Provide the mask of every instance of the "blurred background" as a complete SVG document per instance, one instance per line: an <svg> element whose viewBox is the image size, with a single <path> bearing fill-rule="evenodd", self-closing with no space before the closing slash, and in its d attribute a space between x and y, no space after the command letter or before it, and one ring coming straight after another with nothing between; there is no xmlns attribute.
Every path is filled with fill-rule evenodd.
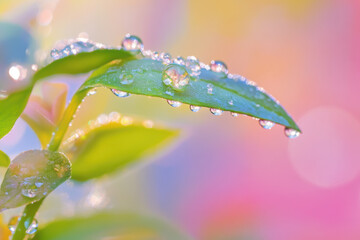
<svg viewBox="0 0 360 240"><path fill-rule="evenodd" d="M138 96L118 100L109 90L100 90L84 103L72 127L72 131L101 114L116 111L135 118L150 119L157 125L174 127L182 130L181 138L168 149L124 171L84 184L67 182L47 198L39 213L39 221L46 222L59 217L67 217L103 209L139 212L165 219L196 239L208 240L263 239L269 240L360 239L360 58L360 1L326 0L202 0L175 1L157 0L102 0L0 0L0 21L9 31L0 31L0 60L1 90L16 89L20 83L6 82L7 68L14 61L27 64L47 56L57 40L77 37L79 33L87 33L90 39L101 43L118 46L126 33L137 35L143 40L145 48L185 56L194 55L207 64L213 59L225 61L231 73L238 73L256 82L279 100L302 129L303 134L296 139L285 138L282 127L278 126L269 131L262 129L254 119L247 117L232 118L229 113L219 117L211 115L206 108L192 114L186 106L171 108L165 100ZM12 157L25 150L41 147L34 134L24 121L19 119L12 131L0 141L0 149ZM70 84L68 99L85 78L85 75L74 77L62 76L53 79ZM17 209L3 213L5 220L21 210ZM14 34L12 41L5 41L10 33Z"/></svg>

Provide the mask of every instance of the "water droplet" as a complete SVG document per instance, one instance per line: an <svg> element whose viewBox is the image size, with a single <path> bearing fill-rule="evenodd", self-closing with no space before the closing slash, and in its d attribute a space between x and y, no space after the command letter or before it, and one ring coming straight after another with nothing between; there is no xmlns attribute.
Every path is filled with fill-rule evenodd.
<svg viewBox="0 0 360 240"><path fill-rule="evenodd" d="M38 221L35 219L33 219L32 223L28 226L27 227L28 223L27 222L23 223L25 224L25 228L27 228L26 233L27 234L31 235L36 233L38 229Z"/></svg>
<svg viewBox="0 0 360 240"><path fill-rule="evenodd" d="M8 223L8 227L11 232L14 233L16 229L20 217L18 216L14 216L11 218L10 219Z"/></svg>
<svg viewBox="0 0 360 240"><path fill-rule="evenodd" d="M210 111L213 115L218 116L222 115L223 111L223 110L212 108L210 108Z"/></svg>
<svg viewBox="0 0 360 240"><path fill-rule="evenodd" d="M37 193L38 190L35 188L23 188L21 191L22 195L29 198L33 198L36 197Z"/></svg>
<svg viewBox="0 0 360 240"><path fill-rule="evenodd" d="M164 92L166 93L165 94L172 96L174 96L174 92L168 90Z"/></svg>
<svg viewBox="0 0 360 240"><path fill-rule="evenodd" d="M56 49L52 49L50 53L51 58L55 60L56 60L60 59L61 56L59 51Z"/></svg>
<svg viewBox="0 0 360 240"><path fill-rule="evenodd" d="M180 102L171 100L167 100L168 104L173 107L179 107L183 104Z"/></svg>
<svg viewBox="0 0 360 240"><path fill-rule="evenodd" d="M213 94L213 86L214 88L213 84L209 84L211 83L207 84L207 93L211 95Z"/></svg>
<svg viewBox="0 0 360 240"><path fill-rule="evenodd" d="M284 131L284 132L287 137L292 139L298 137L300 134L300 132L294 129L288 128L286 127Z"/></svg>
<svg viewBox="0 0 360 240"><path fill-rule="evenodd" d="M112 92L118 97L126 97L130 96L130 93L115 89L111 89Z"/></svg>
<svg viewBox="0 0 360 240"><path fill-rule="evenodd" d="M59 58L64 57L71 55L72 53L71 47L68 45L66 46L59 52L60 56L61 57Z"/></svg>
<svg viewBox="0 0 360 240"><path fill-rule="evenodd" d="M11 78L15 81L21 81L25 79L27 75L27 69L20 65L15 64L10 67L8 72Z"/></svg>
<svg viewBox="0 0 360 240"><path fill-rule="evenodd" d="M82 39L82 40L77 41L73 43L70 45L71 51L73 54L77 54L81 52L89 52L95 50L95 45L92 43L88 41Z"/></svg>
<svg viewBox="0 0 360 240"><path fill-rule="evenodd" d="M122 44L122 48L128 51L130 51L136 53L140 52L143 48L144 47L143 44L142 40L138 37L133 35L127 34L123 40L121 46Z"/></svg>
<svg viewBox="0 0 360 240"><path fill-rule="evenodd" d="M193 112L198 112L201 108L202 107L198 106L190 105L190 110Z"/></svg>
<svg viewBox="0 0 360 240"><path fill-rule="evenodd" d="M190 56L188 57L187 58L186 63L186 67L190 70L190 74L193 76L197 76L200 75L201 71L201 69L198 59L194 56Z"/></svg>
<svg viewBox="0 0 360 240"><path fill-rule="evenodd" d="M183 91L188 84L190 79L190 77L185 68L179 65L173 64L169 64L164 70L162 76L163 83L168 86L169 86L175 90L182 91Z"/></svg>
<svg viewBox="0 0 360 240"><path fill-rule="evenodd" d="M88 96L96 94L97 90L94 88L95 89L90 89L92 90L88 91L87 96Z"/></svg>
<svg viewBox="0 0 360 240"><path fill-rule="evenodd" d="M152 56L152 51L150 50L144 50L143 49L142 54L145 58L151 58Z"/></svg>
<svg viewBox="0 0 360 240"><path fill-rule="evenodd" d="M268 120L260 119L259 122L260 126L264 128L265 129L270 129L276 124L273 122Z"/></svg>
<svg viewBox="0 0 360 240"><path fill-rule="evenodd" d="M238 113L232 112L231 111L231 116L236 117L240 116L239 115Z"/></svg>
<svg viewBox="0 0 360 240"><path fill-rule="evenodd" d="M154 60L160 60L159 53L155 51L153 53L152 51L152 56L150 57Z"/></svg>
<svg viewBox="0 0 360 240"><path fill-rule="evenodd" d="M159 56L161 60L162 60L164 64L170 64L171 62L171 55L168 53L162 52Z"/></svg>
<svg viewBox="0 0 360 240"><path fill-rule="evenodd" d="M230 105L234 105L234 103L232 99L228 101L229 106Z"/></svg>
<svg viewBox="0 0 360 240"><path fill-rule="evenodd" d="M177 58L173 59L173 63L180 65L185 65L185 59L183 57L179 56Z"/></svg>
<svg viewBox="0 0 360 240"><path fill-rule="evenodd" d="M124 74L122 73L119 75L120 83L124 85L128 85L132 84L134 80L134 76L131 74Z"/></svg>
<svg viewBox="0 0 360 240"><path fill-rule="evenodd" d="M211 61L210 65L210 69L215 72L222 72L226 74L228 73L228 71L227 67L225 63L221 61L217 61L213 60L214 61Z"/></svg>

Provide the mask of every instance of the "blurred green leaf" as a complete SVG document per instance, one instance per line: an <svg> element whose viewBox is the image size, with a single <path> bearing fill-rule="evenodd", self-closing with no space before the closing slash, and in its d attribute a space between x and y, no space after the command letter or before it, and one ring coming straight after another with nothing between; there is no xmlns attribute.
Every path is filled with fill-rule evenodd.
<svg viewBox="0 0 360 240"><path fill-rule="evenodd" d="M80 217L55 221L47 225L37 233L33 240L68 240L72 239L81 240L95 240L104 239L107 237L115 237L112 239L123 240L161 240L180 240L191 239L171 226L161 221L154 219L133 214L99 213L88 217Z"/></svg>
<svg viewBox="0 0 360 240"><path fill-rule="evenodd" d="M268 120L296 130L300 131L297 125L281 106L272 97L268 95L259 88L245 81L230 79L226 74L215 72L202 68L199 78L192 77L189 83L183 91L176 91L163 83L162 79L163 71L166 67L162 62L149 59L139 59L119 62L115 61L94 71L93 75L84 84L80 89L85 89L102 86L135 94L159 97L193 105L218 109L244 114L258 118ZM123 82L127 78L132 80Z"/></svg>
<svg viewBox="0 0 360 240"><path fill-rule="evenodd" d="M101 126L87 133L76 140L68 144L71 151L65 151L67 155L72 160L72 179L79 181L84 181L104 175L124 168L138 161L143 157L168 143L178 135L178 131L174 130L157 128L146 128L142 126L123 126L118 123L111 123Z"/></svg>
<svg viewBox="0 0 360 240"><path fill-rule="evenodd" d="M2 151L0 149L0 166L3 167L8 167L10 163L10 159L8 155Z"/></svg>
<svg viewBox="0 0 360 240"><path fill-rule="evenodd" d="M48 195L52 191L71 176L71 164L65 155L61 153L44 150L31 150L22 153L15 158L10 164L1 185L0 194L0 212L6 209L18 207L29 203L37 201Z"/></svg>
<svg viewBox="0 0 360 240"><path fill-rule="evenodd" d="M115 59L123 59L131 57L133 56L126 51L120 50L99 49L92 52L85 52L63 58L55 61L46 66L35 73L32 78L31 84L27 87L10 94L4 98L0 98L0 138L6 135L12 128L16 121L20 116L24 109L34 86L36 82L51 76L61 74L79 74L89 72Z"/></svg>

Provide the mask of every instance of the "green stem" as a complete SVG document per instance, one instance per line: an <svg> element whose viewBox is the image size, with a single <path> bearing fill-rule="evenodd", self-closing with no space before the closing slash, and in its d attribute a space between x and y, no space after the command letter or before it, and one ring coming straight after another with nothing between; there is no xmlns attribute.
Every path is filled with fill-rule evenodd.
<svg viewBox="0 0 360 240"><path fill-rule="evenodd" d="M79 106L86 95L88 91L84 90L85 91L76 92L66 110L65 111L64 115L56 129L52 138L48 146L48 150L53 151L57 151L66 132Z"/></svg>
<svg viewBox="0 0 360 240"><path fill-rule="evenodd" d="M42 199L34 203L28 204L25 208L23 213L22 216L21 216L14 234L12 238L12 240L23 240L26 234L26 231L33 221L35 215L38 210L44 199L43 197Z"/></svg>
<svg viewBox="0 0 360 240"><path fill-rule="evenodd" d="M55 131L53 136L48 146L48 150L53 151L57 151L60 146L62 140L79 106L89 90L84 90L79 92L76 92L67 108L66 109L64 115ZM23 240L26 234L27 227L32 223L34 217L42 203L45 198L44 198L36 202L26 205L26 206L20 219L14 234L11 240Z"/></svg>

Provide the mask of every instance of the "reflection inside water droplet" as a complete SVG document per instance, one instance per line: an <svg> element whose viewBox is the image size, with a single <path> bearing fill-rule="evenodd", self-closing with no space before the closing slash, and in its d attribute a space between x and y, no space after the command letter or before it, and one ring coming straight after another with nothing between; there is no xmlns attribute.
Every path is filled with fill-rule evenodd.
<svg viewBox="0 0 360 240"><path fill-rule="evenodd" d="M190 71L191 76L196 76L200 75L201 71L200 63L199 63L198 59L194 56L189 56L185 62L186 66Z"/></svg>
<svg viewBox="0 0 360 240"><path fill-rule="evenodd" d="M193 112L198 112L201 108L202 107L198 106L190 105L190 110Z"/></svg>
<svg viewBox="0 0 360 240"><path fill-rule="evenodd" d="M164 70L162 75L162 79L163 83L167 86L169 86L173 89L179 91L183 91L188 84L190 80L190 77L188 73L185 68L179 65L175 64L169 64Z"/></svg>
<svg viewBox="0 0 360 240"><path fill-rule="evenodd" d="M180 102L171 100L167 100L168 104L173 107L179 107L183 104Z"/></svg>
<svg viewBox="0 0 360 240"><path fill-rule="evenodd" d="M210 111L213 115L218 116L222 115L223 111L223 110L212 108L210 108Z"/></svg>
<svg viewBox="0 0 360 240"><path fill-rule="evenodd" d="M144 47L143 44L142 40L138 37L133 35L127 34L123 40L121 45L124 50L130 51L136 53L140 52L143 48Z"/></svg>
<svg viewBox="0 0 360 240"><path fill-rule="evenodd" d="M264 128L265 129L270 129L276 124L273 122L268 120L260 119L259 122L260 126Z"/></svg>
<svg viewBox="0 0 360 240"><path fill-rule="evenodd" d="M122 98L130 96L130 93L115 89L111 89L112 92L114 92L112 93L118 97L122 97Z"/></svg>
<svg viewBox="0 0 360 240"><path fill-rule="evenodd" d="M210 69L215 72L222 72L226 74L227 74L228 70L226 64L224 62L220 61L216 61L212 60L210 65Z"/></svg>
<svg viewBox="0 0 360 240"><path fill-rule="evenodd" d="M300 132L294 129L288 128L286 127L284 131L284 132L287 137L291 139L296 138L300 135Z"/></svg>

